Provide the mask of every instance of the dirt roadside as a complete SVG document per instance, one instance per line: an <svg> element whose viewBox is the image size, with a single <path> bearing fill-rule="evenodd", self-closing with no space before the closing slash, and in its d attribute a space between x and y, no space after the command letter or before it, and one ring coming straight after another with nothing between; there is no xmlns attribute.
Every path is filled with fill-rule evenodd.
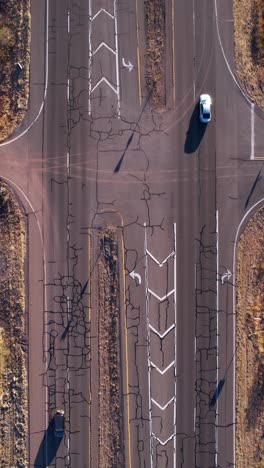
<svg viewBox="0 0 264 468"><path fill-rule="evenodd" d="M264 4L263 0L233 0L234 28L234 40L235 62L237 71L242 87L251 100L260 108L264 111Z"/></svg>
<svg viewBox="0 0 264 468"><path fill-rule="evenodd" d="M17 202L5 183L0 179L0 293L0 403L0 465L4 468L16 467L23 468L28 466L28 418L27 409L28 405L27 390L27 370L26 365L27 347L27 339L25 331L25 287L24 280L25 242L25 227L23 217Z"/></svg>
<svg viewBox="0 0 264 468"><path fill-rule="evenodd" d="M237 285L236 330L236 464L237 468L264 468L264 462L264 297L263 293L264 287L264 208L261 208L251 219L240 238L237 251Z"/></svg>
<svg viewBox="0 0 264 468"><path fill-rule="evenodd" d="M30 11L30 0L26 0L20 1L16 0L0 1L0 103L0 142L6 140L18 127L25 116L28 107L29 91L30 40L30 26L31 22Z"/></svg>

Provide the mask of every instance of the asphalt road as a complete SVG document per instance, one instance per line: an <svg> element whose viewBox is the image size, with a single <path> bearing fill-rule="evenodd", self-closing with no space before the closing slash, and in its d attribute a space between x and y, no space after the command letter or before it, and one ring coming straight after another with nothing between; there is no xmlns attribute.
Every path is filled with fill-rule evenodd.
<svg viewBox="0 0 264 468"><path fill-rule="evenodd" d="M249 209L262 198L261 184L248 197L262 164L262 148L263 114L252 108L236 82L233 59L232 9L229 1L193 0L166 2L166 111L155 111L145 86L144 37L144 15L142 2L103 0L56 0L39 2L32 0L32 29L30 103L28 115L14 138L0 148L1 175L8 180L24 205L28 222L28 269L30 466L83 467L98 467L98 380L97 345L98 307L96 265L96 234L103 225L116 226L119 240L121 348L123 430L122 434L126 467L198 467L205 468L234 466L234 400L233 267L234 243L240 222ZM205 92L211 94L213 101L213 119L207 127L199 124L197 104L199 95ZM61 441L55 440L50 421L56 407L65 409L65 436ZM232 277L222 276L230 270ZM126 65L133 64L132 72ZM140 276L131 277L133 271Z"/></svg>

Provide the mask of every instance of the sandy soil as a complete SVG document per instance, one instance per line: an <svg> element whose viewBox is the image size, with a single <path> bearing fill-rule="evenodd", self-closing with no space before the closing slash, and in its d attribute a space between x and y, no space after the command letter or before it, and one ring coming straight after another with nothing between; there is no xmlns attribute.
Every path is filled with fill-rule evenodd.
<svg viewBox="0 0 264 468"><path fill-rule="evenodd" d="M0 180L0 350L1 356L0 365L0 468L9 468L13 467L20 468L28 466L28 451L27 440L28 436L27 393L27 371L26 366L27 342L24 323L25 301L24 267L25 253L25 225L18 204L4 182Z"/></svg>
<svg viewBox="0 0 264 468"><path fill-rule="evenodd" d="M99 239L100 249L98 263L99 314L98 323L98 339L99 343L98 350L99 390L99 413L98 417L99 421L99 445L98 450L99 468L105 468L120 467L124 466L124 456L122 443L121 416L120 347L120 323L118 263L118 249L117 245L116 232L114 228L107 228L100 232Z"/></svg>
<svg viewBox="0 0 264 468"><path fill-rule="evenodd" d="M1 64L0 81L1 90L0 97L0 142L6 140L18 127L25 115L28 106L29 86L30 43L30 0L25 0L21 1L15 0L8 0L8 2L1 2L0 13L0 66ZM20 69L19 63L22 67Z"/></svg>
<svg viewBox="0 0 264 468"><path fill-rule="evenodd" d="M234 38L235 60L237 72L242 86L249 97L257 106L264 110L264 4L263 0L233 0L234 24Z"/></svg>
<svg viewBox="0 0 264 468"><path fill-rule="evenodd" d="M264 468L264 462L264 293L264 207L256 213L247 226L238 244L237 261L237 299L236 322L236 468Z"/></svg>
<svg viewBox="0 0 264 468"><path fill-rule="evenodd" d="M165 0L144 0L145 21L146 41L146 84L147 88L151 93L152 102L157 105L166 105L165 61Z"/></svg>

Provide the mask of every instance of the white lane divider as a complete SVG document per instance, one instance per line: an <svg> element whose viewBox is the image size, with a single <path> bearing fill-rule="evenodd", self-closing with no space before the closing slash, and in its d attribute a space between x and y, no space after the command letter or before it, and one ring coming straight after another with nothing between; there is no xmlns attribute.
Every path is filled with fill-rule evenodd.
<svg viewBox="0 0 264 468"><path fill-rule="evenodd" d="M147 249L147 231L146 224L144 224L145 228L145 258L146 264L145 273L146 295L146 314L148 342L148 375L149 397L149 414L150 436L150 464L151 468L157 464L157 444L155 447L154 440L155 440L162 446L166 446L169 442L173 440L173 468L176 468L176 347L177 343L176 338L176 225L174 222L174 250L161 262ZM163 296L161 297L149 287L149 277L148 273L149 269L149 259L151 259L160 267L164 266L172 256L173 258L173 264L174 288ZM159 332L150 322L150 296L152 296L160 302L162 302L172 295L173 294L174 323L169 326L163 333ZM172 330L174 330L174 358L165 369L161 369L153 362L151 358L150 341L151 333L156 334L162 341ZM174 386L172 386L173 395L163 406L152 397L151 378L151 374L154 368L159 373L162 378L166 378L165 374L174 367ZM154 433L153 429L152 416L153 406L157 406L161 411L165 411L171 403L173 406L173 432L165 441L160 439L157 434Z"/></svg>
<svg viewBox="0 0 264 468"><path fill-rule="evenodd" d="M254 160L255 156L255 111L254 107L255 107L254 103L251 103L251 150L250 159L253 160Z"/></svg>

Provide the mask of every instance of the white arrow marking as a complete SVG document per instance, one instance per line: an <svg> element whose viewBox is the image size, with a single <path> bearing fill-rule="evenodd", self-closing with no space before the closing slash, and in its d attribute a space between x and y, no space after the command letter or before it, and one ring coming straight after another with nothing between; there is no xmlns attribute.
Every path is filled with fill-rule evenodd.
<svg viewBox="0 0 264 468"><path fill-rule="evenodd" d="M221 277L221 284L224 284L225 279L227 278L229 282L230 277L231 279L232 273L227 269L226 273L224 273Z"/></svg>
<svg viewBox="0 0 264 468"><path fill-rule="evenodd" d="M134 269L133 271L129 273L129 277L130 275L132 279L133 279L137 278L138 280L138 284L141 284L141 275L134 272Z"/></svg>
<svg viewBox="0 0 264 468"><path fill-rule="evenodd" d="M151 366L157 370L161 375L163 375L174 365L174 361L170 362L172 363L168 365L167 368L166 367L163 371L158 367L151 361L150 362Z"/></svg>
<svg viewBox="0 0 264 468"><path fill-rule="evenodd" d="M133 68L133 66L129 60L128 63L126 63L124 58L122 58L122 65L127 68L128 68L129 72L131 72Z"/></svg>
<svg viewBox="0 0 264 468"><path fill-rule="evenodd" d="M148 292L158 299L161 303L163 301L171 295L174 291L174 289L169 292L169 293L162 297L159 297L158 295L148 288Z"/></svg>
<svg viewBox="0 0 264 468"><path fill-rule="evenodd" d="M173 324L162 334L160 334L150 323L149 328L162 339L174 328L175 328L175 324Z"/></svg>
<svg viewBox="0 0 264 468"><path fill-rule="evenodd" d="M152 397L151 400L157 407L163 411L165 410L172 401L175 401L175 397L173 397L163 406L159 405Z"/></svg>

